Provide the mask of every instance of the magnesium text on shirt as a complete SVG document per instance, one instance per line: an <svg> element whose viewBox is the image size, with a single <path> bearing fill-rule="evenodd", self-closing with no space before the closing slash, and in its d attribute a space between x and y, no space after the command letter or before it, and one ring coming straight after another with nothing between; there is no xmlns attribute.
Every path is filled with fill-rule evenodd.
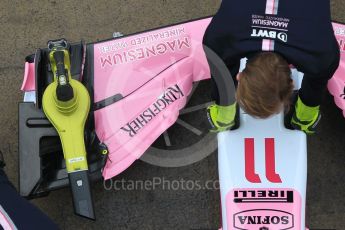
<svg viewBox="0 0 345 230"><path fill-rule="evenodd" d="M171 104L183 97L184 97L184 95L182 91L177 84L175 86L171 87L168 88L163 95L159 98L148 108L144 111L138 116L130 122L125 125L125 126L121 128L123 131L127 132L130 137L133 137L143 128L155 117L168 107Z"/></svg>
<svg viewBox="0 0 345 230"><path fill-rule="evenodd" d="M252 15L252 26L251 37L259 38L272 39L278 39L284 42L287 42L288 38L288 29L290 20L286 18L284 18L273 16Z"/></svg>

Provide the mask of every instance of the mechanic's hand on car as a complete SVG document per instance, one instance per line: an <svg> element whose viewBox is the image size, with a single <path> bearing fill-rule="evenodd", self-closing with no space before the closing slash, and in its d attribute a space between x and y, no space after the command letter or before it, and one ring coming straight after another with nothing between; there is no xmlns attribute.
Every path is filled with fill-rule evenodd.
<svg viewBox="0 0 345 230"><path fill-rule="evenodd" d="M237 103L235 102L234 104L227 106L221 106L216 104L210 105L207 109L207 114L208 120L211 126L210 131L211 132L220 132L228 130L230 130L235 124L236 109Z"/></svg>

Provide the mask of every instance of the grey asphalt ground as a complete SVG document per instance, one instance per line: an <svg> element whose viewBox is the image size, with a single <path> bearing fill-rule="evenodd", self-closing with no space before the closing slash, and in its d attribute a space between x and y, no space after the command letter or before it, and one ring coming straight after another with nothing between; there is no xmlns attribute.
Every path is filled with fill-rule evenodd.
<svg viewBox="0 0 345 230"><path fill-rule="evenodd" d="M221 0L129 0L99 1L88 0L82 1L16 1L0 0L0 29L1 33L0 50L0 149L5 155L7 163L6 171L11 181L16 185L18 180L17 169L18 152L17 103L23 98L20 89L23 74L24 58L37 48L46 46L47 40L64 37L70 41L77 41L83 39L89 42L109 38L115 30L127 34L214 14L219 6ZM93 222L78 217L73 214L70 191L65 189L51 193L48 197L32 201L60 225L61 229L216 229L220 226L219 199L219 190L195 190L191 191L158 189L149 191L105 190L102 183L98 183L93 186L97 221ZM308 143L309 162L308 189L308 204L311 228L324 229L328 228L345 229L345 169L345 121L340 112L335 106L330 95L326 95L323 105L323 119L320 128L320 134L309 138ZM155 167L139 161L115 179L129 180L152 180L152 178L163 178L171 180L217 180L217 161L216 152L202 161L187 167L172 169ZM345 0L332 0L333 19L345 23Z"/></svg>

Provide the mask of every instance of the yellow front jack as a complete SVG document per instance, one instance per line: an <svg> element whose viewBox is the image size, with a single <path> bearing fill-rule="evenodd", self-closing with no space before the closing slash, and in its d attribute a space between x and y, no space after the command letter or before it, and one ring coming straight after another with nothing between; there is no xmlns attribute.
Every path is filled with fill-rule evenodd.
<svg viewBox="0 0 345 230"><path fill-rule="evenodd" d="M90 97L86 88L78 81L71 78L70 69L70 62L68 50L58 42L55 42L51 49L49 57L54 77L54 81L46 89L43 95L42 103L44 112L59 134L62 146L68 174L72 191L74 206L76 214L93 219L95 219L88 175L88 166L84 138L84 128L90 108Z"/></svg>

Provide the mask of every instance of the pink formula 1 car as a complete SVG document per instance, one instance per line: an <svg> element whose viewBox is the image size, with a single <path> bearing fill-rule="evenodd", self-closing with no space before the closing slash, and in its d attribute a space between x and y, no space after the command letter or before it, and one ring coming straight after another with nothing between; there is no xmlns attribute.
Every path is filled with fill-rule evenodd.
<svg viewBox="0 0 345 230"><path fill-rule="evenodd" d="M162 166L175 167L190 164L202 159L217 148L216 137L206 131L203 121L190 118L190 123L183 120L183 116L197 117L194 113L204 113L203 109L210 103L206 95L209 86L206 80L210 78L210 71L202 45L202 38L211 18L205 18L127 36L123 36L100 42L87 44L71 44L69 50L71 57L71 74L74 79L78 79L87 87L92 99L92 109L85 130L85 141L88 154L89 174L90 180L107 179L114 177L128 168L132 163L140 158L150 163ZM283 113L265 120L258 120L240 112L240 127L234 131L219 133L218 138L219 160L219 176L221 185L222 219L223 229L305 229L307 154L306 136L302 132L286 129L283 122ZM43 195L52 190L68 186L68 180L59 139L56 132L42 111L42 95L47 85L52 82L52 74L48 64L47 49L38 49L35 54L26 58L24 82L21 89L25 92L24 101L19 106L19 135L20 191L23 196L34 197ZM337 105L345 112L345 57L342 51L342 61L339 69L329 84L329 90L334 97ZM334 22L334 27L341 50L345 51L345 26ZM190 132L184 139L172 138L179 129ZM293 69L293 75L297 84L303 75ZM192 140L193 143L183 144L185 139Z"/></svg>

